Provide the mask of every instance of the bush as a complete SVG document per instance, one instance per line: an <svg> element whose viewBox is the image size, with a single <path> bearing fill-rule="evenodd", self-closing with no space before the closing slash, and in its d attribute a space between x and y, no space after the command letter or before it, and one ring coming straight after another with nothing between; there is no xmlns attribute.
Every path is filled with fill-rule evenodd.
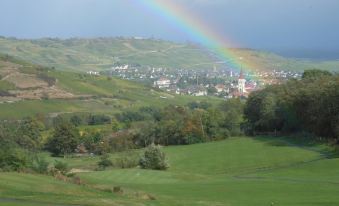
<svg viewBox="0 0 339 206"><path fill-rule="evenodd" d="M166 160L165 153L161 151L160 147L153 144L152 143L145 151L144 156L140 158L139 165L144 169L162 170L166 170L168 167L167 161Z"/></svg>
<svg viewBox="0 0 339 206"><path fill-rule="evenodd" d="M48 168L49 164L45 159L40 157L36 157L33 162L32 167L33 170L38 173L42 174L46 174L48 172Z"/></svg>
<svg viewBox="0 0 339 206"><path fill-rule="evenodd" d="M113 165L112 161L109 159L109 155L105 154L103 155L102 155L100 159L102 159L98 162L98 166L102 169L106 169L104 168L109 167Z"/></svg>
<svg viewBox="0 0 339 206"><path fill-rule="evenodd" d="M81 118L82 117L77 116L79 115L74 115L70 118L70 122L75 126L76 126L76 127L81 125L82 123L83 125L83 122Z"/></svg>
<svg viewBox="0 0 339 206"><path fill-rule="evenodd" d="M26 151L22 149L16 148L12 148L10 149L6 148L2 148L0 151L0 168L4 171L21 171L30 167L31 163L31 155Z"/></svg>
<svg viewBox="0 0 339 206"><path fill-rule="evenodd" d="M67 163L65 162L60 161L56 160L55 159L54 168L60 172L61 174L65 175L69 172L69 168Z"/></svg>
<svg viewBox="0 0 339 206"><path fill-rule="evenodd" d="M123 168L121 169L130 168L134 168L138 166L139 165L138 162L138 158L125 156L123 157L118 158L113 162L113 166L117 168Z"/></svg>
<svg viewBox="0 0 339 206"><path fill-rule="evenodd" d="M98 125L107 124L111 124L111 117L104 115L90 115L88 118L88 125Z"/></svg>
<svg viewBox="0 0 339 206"><path fill-rule="evenodd" d="M63 155L64 157L69 154L73 153L79 144L80 137L79 132L75 126L67 122L62 122L55 126L55 130L52 137L48 139L46 146L47 150L51 152L53 156L59 156Z"/></svg>

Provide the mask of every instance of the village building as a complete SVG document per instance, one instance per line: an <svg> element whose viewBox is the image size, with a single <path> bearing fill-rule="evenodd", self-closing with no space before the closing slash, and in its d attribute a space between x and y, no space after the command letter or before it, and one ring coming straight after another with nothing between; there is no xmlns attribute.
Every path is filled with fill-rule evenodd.
<svg viewBox="0 0 339 206"><path fill-rule="evenodd" d="M219 84L215 86L215 88L217 91L217 93L220 93L225 91L225 85L221 84Z"/></svg>
<svg viewBox="0 0 339 206"><path fill-rule="evenodd" d="M245 95L246 91L246 79L245 79L242 71L241 71L239 76L238 83L238 91L242 96Z"/></svg>
<svg viewBox="0 0 339 206"><path fill-rule="evenodd" d="M95 71L88 71L87 74L92 75L98 76L101 74L99 72Z"/></svg>
<svg viewBox="0 0 339 206"><path fill-rule="evenodd" d="M154 87L157 87L161 89L162 88L169 88L171 84L171 81L168 79L163 77L158 80L154 82Z"/></svg>

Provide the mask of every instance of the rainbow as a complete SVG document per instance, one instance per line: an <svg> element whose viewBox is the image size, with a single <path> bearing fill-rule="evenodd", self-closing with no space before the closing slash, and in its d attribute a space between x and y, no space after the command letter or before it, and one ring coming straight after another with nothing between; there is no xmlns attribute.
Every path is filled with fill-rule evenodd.
<svg viewBox="0 0 339 206"><path fill-rule="evenodd" d="M192 40L197 42L201 44L206 48L212 52L216 54L220 61L226 64L237 71L242 70L251 71L251 65L247 62L243 61L243 58L238 56L232 52L229 48L231 46L233 47L235 44L227 39L214 29L212 28L200 18L196 15L186 9L182 5L176 4L170 0L134 0L142 6L163 18L171 24L172 24L179 29L189 35Z"/></svg>

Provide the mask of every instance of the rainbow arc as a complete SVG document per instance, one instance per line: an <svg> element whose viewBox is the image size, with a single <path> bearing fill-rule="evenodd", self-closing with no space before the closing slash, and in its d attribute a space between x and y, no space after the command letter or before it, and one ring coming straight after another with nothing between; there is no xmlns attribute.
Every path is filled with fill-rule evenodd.
<svg viewBox="0 0 339 206"><path fill-rule="evenodd" d="M211 27L206 23L199 17L179 4L175 4L172 0L133 0L135 1L147 9L150 10L157 15L162 17L169 23L173 25L182 31L189 35L192 40L197 42L216 55L220 62L223 62L229 66L233 69L238 71L242 70L249 71L253 68L249 62L240 57L228 47L237 45L236 44L223 36L215 29Z"/></svg>

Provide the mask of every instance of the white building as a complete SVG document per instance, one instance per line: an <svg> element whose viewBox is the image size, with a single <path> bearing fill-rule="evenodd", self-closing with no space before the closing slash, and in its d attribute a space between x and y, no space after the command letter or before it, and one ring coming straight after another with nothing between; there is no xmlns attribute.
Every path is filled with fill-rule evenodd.
<svg viewBox="0 0 339 206"><path fill-rule="evenodd" d="M194 93L192 94L195 96L207 96L207 91L205 90L199 90Z"/></svg>
<svg viewBox="0 0 339 206"><path fill-rule="evenodd" d="M154 86L160 88L169 88L171 84L171 81L169 79L165 78L160 78L160 79L154 82Z"/></svg>
<svg viewBox="0 0 339 206"><path fill-rule="evenodd" d="M246 87L245 89L246 84L246 80L243 75L243 72L241 71L239 76L238 83L238 91L240 94L241 95L245 94L246 92Z"/></svg>
<svg viewBox="0 0 339 206"><path fill-rule="evenodd" d="M95 71L88 71L87 74L99 76L101 74L99 72Z"/></svg>
<svg viewBox="0 0 339 206"><path fill-rule="evenodd" d="M218 93L225 91L225 86L223 84L219 84L215 86L215 90L216 89Z"/></svg>
<svg viewBox="0 0 339 206"><path fill-rule="evenodd" d="M125 66L120 66L112 67L113 70L118 71L124 71L128 70L129 66L130 65L123 65Z"/></svg>

